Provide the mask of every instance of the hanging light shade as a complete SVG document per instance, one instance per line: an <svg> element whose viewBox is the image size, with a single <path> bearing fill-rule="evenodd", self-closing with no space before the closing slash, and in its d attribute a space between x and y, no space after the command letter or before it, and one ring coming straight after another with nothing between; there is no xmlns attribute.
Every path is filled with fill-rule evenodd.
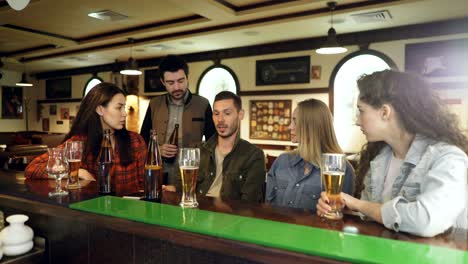
<svg viewBox="0 0 468 264"><path fill-rule="evenodd" d="M22 74L22 77L20 81L16 83L16 86L26 87L30 87L34 85L33 84L28 82L26 77L26 73L24 71Z"/></svg>
<svg viewBox="0 0 468 264"><path fill-rule="evenodd" d="M129 38L128 41L131 44L130 49L130 55L129 59L124 68L119 72L124 75L141 75L142 73L139 69L138 71L138 66L136 60L133 59L132 54L132 46L134 42L134 40L133 38Z"/></svg>
<svg viewBox="0 0 468 264"><path fill-rule="evenodd" d="M139 69L138 71L138 66L136 60L135 60L131 57L130 57L126 64L125 68L120 71L121 74L126 75L141 75L142 73Z"/></svg>
<svg viewBox="0 0 468 264"><path fill-rule="evenodd" d="M327 4L331 11L331 27L328 31L327 38L327 40L324 45L320 48L316 50L316 53L321 54L336 54L343 53L347 51L347 48L341 47L338 42L336 36L336 32L334 28L333 27L333 10L334 10L336 6L336 2L328 2Z"/></svg>
<svg viewBox="0 0 468 264"><path fill-rule="evenodd" d="M22 58L21 61L23 65L24 70L22 74L21 80L20 81L16 83L16 86L26 87L30 87L34 85L33 84L27 81L26 67L25 65L24 58Z"/></svg>

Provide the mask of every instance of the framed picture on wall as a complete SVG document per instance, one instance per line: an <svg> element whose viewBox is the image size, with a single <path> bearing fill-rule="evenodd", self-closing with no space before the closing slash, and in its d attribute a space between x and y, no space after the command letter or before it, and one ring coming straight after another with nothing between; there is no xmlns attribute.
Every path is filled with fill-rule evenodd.
<svg viewBox="0 0 468 264"><path fill-rule="evenodd" d="M67 98L71 98L71 80L70 76L65 78L51 79L46 80L46 98L48 99Z"/></svg>
<svg viewBox="0 0 468 264"><path fill-rule="evenodd" d="M1 96L2 103L2 118L7 119L23 119L23 87L14 87L2 86L2 98Z"/></svg>
<svg viewBox="0 0 468 264"><path fill-rule="evenodd" d="M250 130L250 138L253 139L275 140L284 141L290 141L290 133L288 127L290 125L292 113L291 110L292 104L292 100L251 100L249 104L250 118L249 124Z"/></svg>
<svg viewBox="0 0 468 264"><path fill-rule="evenodd" d="M57 115L57 105L49 105L49 115Z"/></svg>
<svg viewBox="0 0 468 264"><path fill-rule="evenodd" d="M145 70L144 75L145 82L144 91L145 93L160 92L165 92L166 90L160 79L159 73L159 69L148 69L150 70Z"/></svg>
<svg viewBox="0 0 468 264"><path fill-rule="evenodd" d="M125 80L124 84L122 88L129 94L136 95L138 94L139 78L139 76L137 75L128 75L123 79Z"/></svg>
<svg viewBox="0 0 468 264"><path fill-rule="evenodd" d="M68 120L70 117L70 109L68 107L64 107L60 109L60 116L61 120Z"/></svg>
<svg viewBox="0 0 468 264"><path fill-rule="evenodd" d="M462 76L466 76L466 70L468 67L468 39L456 39L454 40L450 40L440 41L421 43L407 44L405 48L405 70L409 71L428 77L439 77Z"/></svg>
<svg viewBox="0 0 468 264"><path fill-rule="evenodd" d="M49 131L50 122L49 118L43 118L42 121L42 130L45 131Z"/></svg>
<svg viewBox="0 0 468 264"><path fill-rule="evenodd" d="M302 56L300 57L294 57L277 59L267 60L262 60L256 61L256 86L266 85L285 84L310 83L310 56Z"/></svg>
<svg viewBox="0 0 468 264"><path fill-rule="evenodd" d="M311 79L314 80L320 80L321 78L321 66L319 65L313 65L311 71Z"/></svg>

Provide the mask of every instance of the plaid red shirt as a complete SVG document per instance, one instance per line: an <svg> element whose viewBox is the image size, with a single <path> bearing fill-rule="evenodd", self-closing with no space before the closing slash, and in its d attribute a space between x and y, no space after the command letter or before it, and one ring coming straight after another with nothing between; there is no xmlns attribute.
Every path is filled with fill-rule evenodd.
<svg viewBox="0 0 468 264"><path fill-rule="evenodd" d="M136 192L143 189L144 169L146 154L146 145L142 137L138 134L129 131L131 146L131 152L134 161L130 164L126 166L121 165L120 154L118 148L114 148L113 163L113 173L112 177L115 177L116 194L127 194ZM46 179L48 176L46 169L48 158L48 153L44 153L33 160L25 169L25 177L28 179ZM90 173L96 178L97 172L97 166L96 159L92 157L91 153L86 157L84 157L80 168L87 170ZM71 141L75 140L86 141L86 137L82 136L74 136L66 141ZM59 145L59 147L63 147L65 142Z"/></svg>

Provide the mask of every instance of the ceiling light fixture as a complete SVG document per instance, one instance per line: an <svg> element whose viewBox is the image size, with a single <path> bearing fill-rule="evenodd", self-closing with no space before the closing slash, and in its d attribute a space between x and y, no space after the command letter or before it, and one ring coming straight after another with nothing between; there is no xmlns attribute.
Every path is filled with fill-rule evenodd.
<svg viewBox="0 0 468 264"><path fill-rule="evenodd" d="M134 39L133 38L129 38L128 41L130 44L130 56L127 63L126 62L125 68L120 71L121 74L126 75L141 75L142 73L139 69L138 71L138 66L136 60L133 59L132 54L132 48L134 41Z"/></svg>
<svg viewBox="0 0 468 264"><path fill-rule="evenodd" d="M347 51L347 48L341 47L338 43L336 36L336 32L334 28L333 27L333 11L335 10L336 6L336 2L328 2L327 5L329 8L331 12L331 27L328 31L327 39L324 45L320 48L316 50L316 53L321 54L336 54L343 53Z"/></svg>
<svg viewBox="0 0 468 264"><path fill-rule="evenodd" d="M22 58L21 61L23 65L24 69L22 76L20 81L16 83L16 86L26 87L30 87L34 85L33 84L27 81L26 66L24 60L24 58Z"/></svg>

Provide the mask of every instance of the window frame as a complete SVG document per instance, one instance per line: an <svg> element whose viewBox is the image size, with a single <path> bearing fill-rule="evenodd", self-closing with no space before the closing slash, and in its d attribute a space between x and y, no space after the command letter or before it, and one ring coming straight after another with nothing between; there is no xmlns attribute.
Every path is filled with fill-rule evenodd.
<svg viewBox="0 0 468 264"><path fill-rule="evenodd" d="M395 63L390 57L383 53L376 50L368 49L364 50L360 50L349 54L341 59L337 64L332 71L329 82L329 108L333 115L334 113L334 100L335 102L334 93L334 84L336 76L338 72L345 63L349 60L355 57L362 55L373 55L381 59L389 65L392 70L399 70Z"/></svg>
<svg viewBox="0 0 468 264"><path fill-rule="evenodd" d="M101 81L101 83L105 81L101 78L95 75L93 75L86 83L83 89L82 95L83 99L86 95L85 96L87 86L88 86L90 82L94 79L99 79L97 80Z"/></svg>
<svg viewBox="0 0 468 264"><path fill-rule="evenodd" d="M207 73L216 68L222 68L229 72L233 78L236 86L236 95L239 95L240 91L240 85L237 76L233 70L229 67L223 64L214 64L203 71L198 80L196 90L196 94L201 96L200 93L200 86L201 82Z"/></svg>

